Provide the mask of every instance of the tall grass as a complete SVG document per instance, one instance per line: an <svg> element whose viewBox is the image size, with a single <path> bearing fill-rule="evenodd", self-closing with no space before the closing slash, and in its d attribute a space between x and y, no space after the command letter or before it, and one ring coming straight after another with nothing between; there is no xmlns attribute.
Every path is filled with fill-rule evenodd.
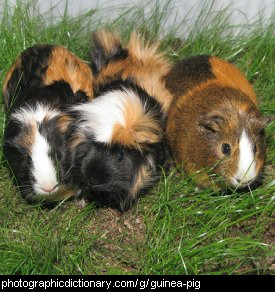
<svg viewBox="0 0 275 292"><path fill-rule="evenodd" d="M182 173L174 171L163 176L159 184L131 210L123 214L109 209L96 209L92 204L85 207L74 201L61 203L54 208L48 209L36 204L32 205L23 201L12 182L4 166L0 164L0 274L86 274L105 273L118 274L125 273L158 274L238 274L246 273L261 274L272 273L272 224L274 224L274 122L266 128L268 147L266 179L263 186L252 192L224 195L206 190L196 193L192 180ZM217 55L236 64L253 84L258 96L263 115L275 115L274 92L274 21L260 19L252 24L235 27L230 24L231 7L227 7L218 12L213 11L213 1L205 1L204 5L193 25L189 25L190 14L185 19L171 20L170 16L173 9L172 1L156 2L150 3L151 11L140 5L117 8L118 17L110 17L114 8L104 10L97 8L76 17L69 16L67 7L57 20L54 8L41 16L36 1L18 1L15 7L11 7L9 1L5 1L0 18L0 81L2 81L9 67L21 51L36 43L52 43L64 45L81 57L87 60L91 31L103 26L119 31L125 41L129 38L130 32L135 28L148 39L161 39L160 47L173 62L188 56L203 53ZM1 106L0 113L0 139L2 140L5 116Z"/></svg>

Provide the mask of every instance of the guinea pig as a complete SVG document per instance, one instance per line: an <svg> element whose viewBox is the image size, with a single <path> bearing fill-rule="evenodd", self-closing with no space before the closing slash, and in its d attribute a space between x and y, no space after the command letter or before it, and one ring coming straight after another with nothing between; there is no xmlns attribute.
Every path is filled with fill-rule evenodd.
<svg viewBox="0 0 275 292"><path fill-rule="evenodd" d="M67 106L76 102L85 101L93 97L92 82L93 77L88 65L61 46L47 45L36 45L23 51L8 72L3 85L3 93L6 112L6 121L3 144L3 155L14 179L23 197L30 201L45 201L60 200L75 194L75 190L64 185L62 162L64 150L64 141L62 136L63 128L67 126L68 121L62 118L62 113Z"/></svg>
<svg viewBox="0 0 275 292"><path fill-rule="evenodd" d="M174 97L170 107L167 119L166 135L172 156L176 164L182 164L186 173L193 176L201 188L209 187L215 190L221 189L240 189L256 187L259 183L264 167L266 147L264 129L268 120L262 117L259 110L255 93L251 85L241 72L233 65L215 56L200 55L181 60L175 64L166 77L166 86Z"/></svg>
<svg viewBox="0 0 275 292"><path fill-rule="evenodd" d="M94 99L88 102L77 105L73 105L67 113L71 121L65 134L66 148L65 170L68 175L67 184L76 185L78 189L86 198L102 205L114 207L122 211L129 209L144 192L155 182L159 172L157 165L161 165L164 161L164 122L168 105L172 96L165 88L164 77L168 70L169 64L161 53L157 53L157 45L148 46L143 44L135 34L132 35L127 47L123 47L118 37L111 33L104 31L94 34L91 65L94 77Z"/></svg>

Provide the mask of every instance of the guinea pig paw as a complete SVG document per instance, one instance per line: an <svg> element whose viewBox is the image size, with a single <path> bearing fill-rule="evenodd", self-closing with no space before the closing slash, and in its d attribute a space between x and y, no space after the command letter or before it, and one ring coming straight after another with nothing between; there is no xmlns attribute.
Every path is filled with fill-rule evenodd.
<svg viewBox="0 0 275 292"><path fill-rule="evenodd" d="M77 206L81 209L85 208L87 206L88 202L85 198L81 198L80 200L77 200L76 205Z"/></svg>

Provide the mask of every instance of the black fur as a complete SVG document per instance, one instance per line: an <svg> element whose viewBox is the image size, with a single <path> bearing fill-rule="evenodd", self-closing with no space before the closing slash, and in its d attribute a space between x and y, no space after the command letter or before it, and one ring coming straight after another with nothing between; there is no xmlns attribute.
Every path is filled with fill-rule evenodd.
<svg viewBox="0 0 275 292"><path fill-rule="evenodd" d="M20 192L24 196L29 192L31 188L31 184L34 180L34 179L30 171L27 171L32 168L32 163L31 158L26 148L20 146L16 141L22 139L29 134L30 128L26 127L17 121L10 120L5 129L3 144L3 155L2 159L8 168L10 172L15 184L18 185Z"/></svg>
<svg viewBox="0 0 275 292"><path fill-rule="evenodd" d="M94 141L92 134L86 142L82 143L75 148L72 155L74 159L65 159L65 184L71 186L76 186L82 193L84 197L96 203L100 206L109 206L114 207L122 211L129 209L137 199L141 195L150 187L156 179L158 172L158 168L151 169L152 175L152 181L139 190L138 196L131 197L129 193L137 177L138 171L143 164L149 167L147 157L151 154L157 166L163 164L163 156L161 157L159 153L163 153L163 149L156 151L157 148L163 148L161 143L154 145L146 150L145 154L137 150L124 147L120 145L108 145ZM158 156L156 154L158 151Z"/></svg>
<svg viewBox="0 0 275 292"><path fill-rule="evenodd" d="M193 88L203 82L210 79L214 79L215 77L211 70L211 65L209 62L210 55L199 55L201 56L196 56L184 59L175 64L169 73L166 78L166 85L169 91L175 95L174 101L178 98L177 94L179 91L181 95L185 94L187 90Z"/></svg>
<svg viewBox="0 0 275 292"><path fill-rule="evenodd" d="M60 110L64 110L68 105L76 102L80 102L86 100L85 93L81 92L82 91L77 92L77 95L74 94L69 84L64 81L56 81L52 84L44 87L33 87L28 85L21 89L15 100L14 100L11 108L7 115L9 115L18 109L27 106L32 107L38 103L50 106L54 109Z"/></svg>

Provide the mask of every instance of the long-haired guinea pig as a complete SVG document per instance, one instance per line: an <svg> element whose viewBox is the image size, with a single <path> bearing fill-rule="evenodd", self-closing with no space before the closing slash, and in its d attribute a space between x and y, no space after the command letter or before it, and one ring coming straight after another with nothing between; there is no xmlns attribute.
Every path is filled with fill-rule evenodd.
<svg viewBox="0 0 275 292"><path fill-rule="evenodd" d="M21 193L28 200L53 200L62 199L74 194L74 190L63 185L62 157L64 152L64 142L61 134L68 121L62 117L62 113L68 105L89 99L93 97L92 82L93 77L88 65L61 46L47 45L36 45L23 51L8 72L3 85L3 92L6 115L6 122L4 134L3 149L4 158Z"/></svg>
<svg viewBox="0 0 275 292"><path fill-rule="evenodd" d="M172 95L165 88L163 77L168 72L169 64L161 53L158 53L156 45L152 46L143 45L139 38L133 34L127 47L123 48L119 39L109 32L101 31L94 36L94 45L92 51L92 69L94 74L95 98L90 102L72 106L67 118L72 120L66 132L67 150L65 170L68 174L68 184L76 185L86 198L90 199L101 205L108 205L123 211L131 207L138 197L156 181L158 170L157 165L164 162L164 149L163 144L165 111Z"/></svg>
<svg viewBox="0 0 275 292"><path fill-rule="evenodd" d="M168 115L166 133L172 156L177 164L182 164L186 173L191 175L198 173L197 182L200 187L211 187L215 189L224 188L239 189L257 186L263 171L266 150L264 130L268 119L262 118L257 103L256 96L252 87L242 73L233 65L214 56L201 55L182 60L175 65L166 77L166 86L174 96Z"/></svg>

